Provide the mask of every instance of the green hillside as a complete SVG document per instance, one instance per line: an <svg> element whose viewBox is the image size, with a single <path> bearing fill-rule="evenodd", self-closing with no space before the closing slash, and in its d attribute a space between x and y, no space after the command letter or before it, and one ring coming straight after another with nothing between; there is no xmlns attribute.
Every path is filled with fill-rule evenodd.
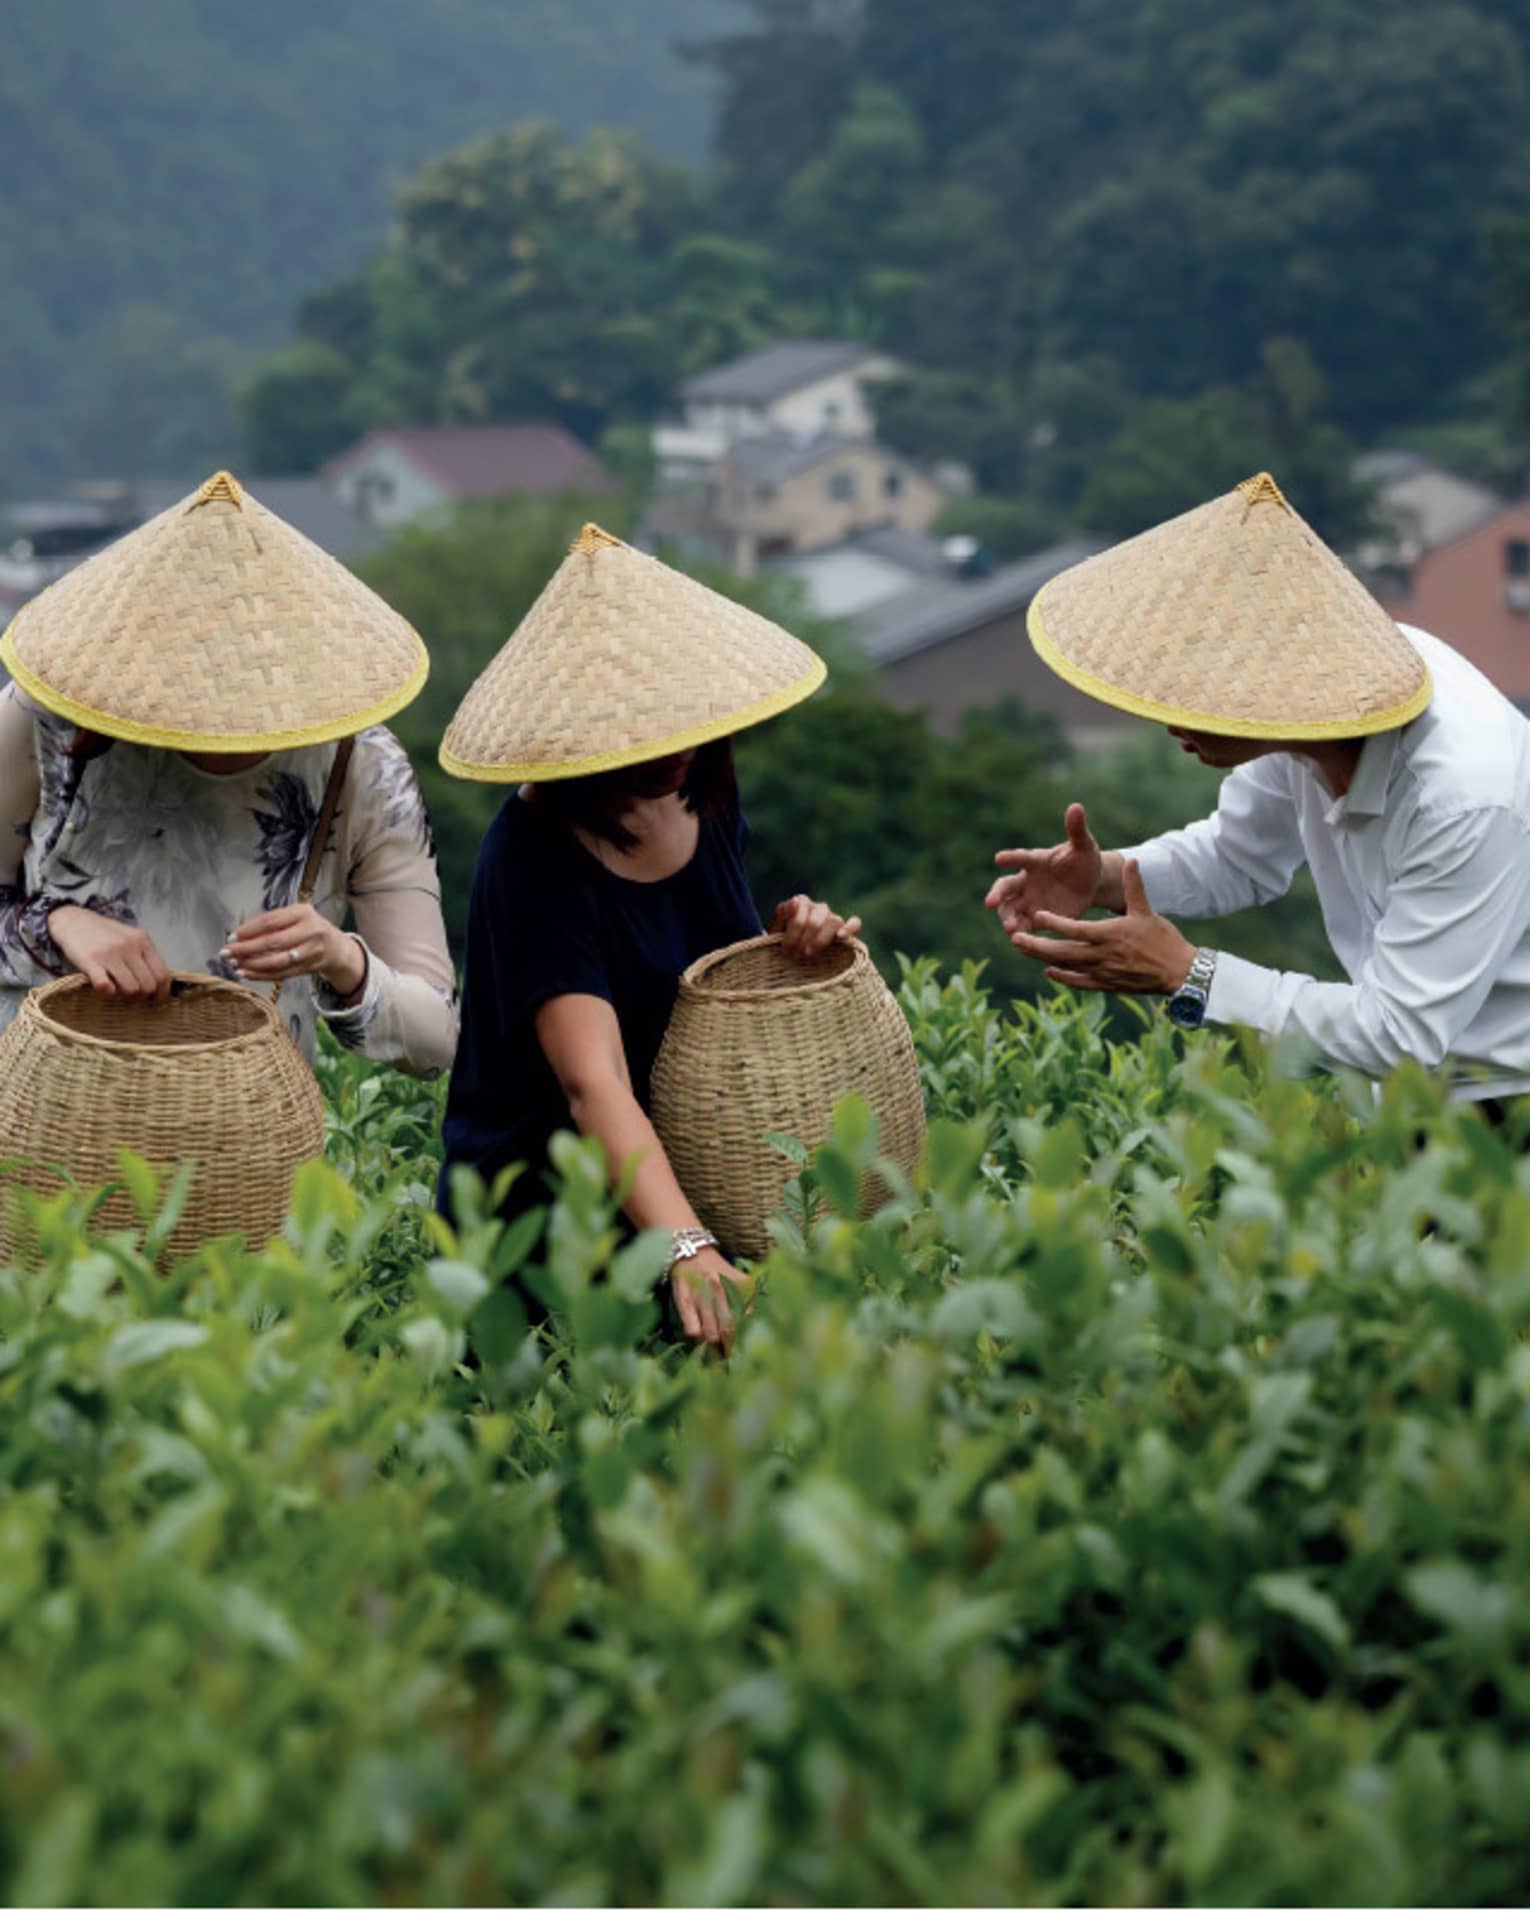
<svg viewBox="0 0 1530 1911"><path fill-rule="evenodd" d="M575 130L599 121L631 127L676 156L697 156L706 143L708 78L673 55L675 40L712 31L728 12L723 0L643 0L640 7L585 0L264 0L260 7L215 5L206 0L8 0L0 61L0 112L7 130L0 236L8 287L0 333L0 489L11 492L90 471L170 468L230 450L227 385L252 346L281 337L301 292L355 267L385 231L392 192L435 150L533 114Z"/></svg>

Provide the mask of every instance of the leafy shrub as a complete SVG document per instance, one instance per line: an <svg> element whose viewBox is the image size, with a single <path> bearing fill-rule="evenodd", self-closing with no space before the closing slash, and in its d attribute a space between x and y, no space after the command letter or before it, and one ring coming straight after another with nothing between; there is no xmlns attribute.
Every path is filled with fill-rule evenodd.
<svg viewBox="0 0 1530 1911"><path fill-rule="evenodd" d="M622 1244L591 1147L560 1140L561 1195L543 1227L472 1220L453 1238L429 1214L437 1094L327 1058L333 1158L303 1174L284 1236L259 1253L220 1243L164 1277L132 1236L92 1238L75 1194L34 1205L41 1265L0 1272L0 1864L13 1903L1519 1902L1530 1882L1530 1606L1530 1179L1505 1141L1407 1072L1380 1095L1277 1078L1259 1053L1210 1036L1181 1047L1160 1021L1114 1046L1093 1003L992 1010L972 970L944 986L921 964L903 982L933 1111L927 1171L869 1221L842 1214L876 1141L855 1102L793 1188L753 1314L726 1369L654 1338L652 1243ZM528 1339L500 1277L515 1264L559 1300L564 1325Z"/></svg>

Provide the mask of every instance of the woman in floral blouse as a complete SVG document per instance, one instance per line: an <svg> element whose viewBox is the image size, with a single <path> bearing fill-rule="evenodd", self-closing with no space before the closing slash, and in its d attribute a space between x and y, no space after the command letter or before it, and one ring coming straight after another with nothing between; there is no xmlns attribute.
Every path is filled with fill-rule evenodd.
<svg viewBox="0 0 1530 1911"><path fill-rule="evenodd" d="M342 774L311 902L298 896L345 722L326 708L363 697L398 708L424 677L395 631L408 629L347 574L227 481L175 508L65 578L23 610L0 652L16 680L0 688L0 1028L13 1018L25 990L75 970L106 995L151 1005L168 997L172 970L208 973L280 990L280 1008L299 1047L312 1060L318 1019L347 1047L428 1078L450 1066L458 1030L455 979L445 937L431 835L420 789L401 745L380 722L359 727ZM210 572L206 609L193 597L186 657L133 674L144 643L131 645L135 539L194 541L175 574ZM287 612L280 630L245 640L216 596L231 552L241 601L279 600ZM328 724L330 739L283 748L230 749L230 741L283 739L261 702L266 677L281 683L278 714L311 695L296 733ZM67 591L84 610L105 601L116 618L95 647L70 642ZM169 733L214 747L178 748L140 742L147 707L173 717ZM200 688L184 689L206 654L208 628L229 645ZM175 620L167 609L159 628L173 653ZM98 652L123 644L119 670ZM251 551L265 591L250 590ZM139 563L147 581L162 576L160 565ZM301 644L318 630L318 659Z"/></svg>

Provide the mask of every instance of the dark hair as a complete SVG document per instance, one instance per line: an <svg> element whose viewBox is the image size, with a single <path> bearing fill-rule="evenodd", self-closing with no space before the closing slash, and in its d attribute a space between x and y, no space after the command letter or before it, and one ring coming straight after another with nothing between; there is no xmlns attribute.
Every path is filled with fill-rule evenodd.
<svg viewBox="0 0 1530 1911"><path fill-rule="evenodd" d="M106 754L112 746L113 738L77 726L65 752L70 761L82 766Z"/></svg>
<svg viewBox="0 0 1530 1911"><path fill-rule="evenodd" d="M661 759L586 776L535 784L537 803L569 826L605 840L622 852L631 849L639 839L620 821L623 813L641 792L642 772L651 772ZM704 818L722 814L738 800L731 738L725 737L700 746L679 792L688 809Z"/></svg>

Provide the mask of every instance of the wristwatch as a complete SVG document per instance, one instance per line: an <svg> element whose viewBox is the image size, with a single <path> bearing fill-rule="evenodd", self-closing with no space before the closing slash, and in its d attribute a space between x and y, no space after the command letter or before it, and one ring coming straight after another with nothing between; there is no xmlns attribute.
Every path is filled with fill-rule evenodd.
<svg viewBox="0 0 1530 1911"><path fill-rule="evenodd" d="M716 1248L720 1245L716 1236L709 1230L697 1227L672 1230L670 1269L682 1261L694 1258L705 1248Z"/></svg>
<svg viewBox="0 0 1530 1911"><path fill-rule="evenodd" d="M1217 951L1197 948L1188 974L1183 984L1168 997L1167 1006L1169 1017L1179 1028L1191 1030L1201 1027L1205 1019L1217 958Z"/></svg>

